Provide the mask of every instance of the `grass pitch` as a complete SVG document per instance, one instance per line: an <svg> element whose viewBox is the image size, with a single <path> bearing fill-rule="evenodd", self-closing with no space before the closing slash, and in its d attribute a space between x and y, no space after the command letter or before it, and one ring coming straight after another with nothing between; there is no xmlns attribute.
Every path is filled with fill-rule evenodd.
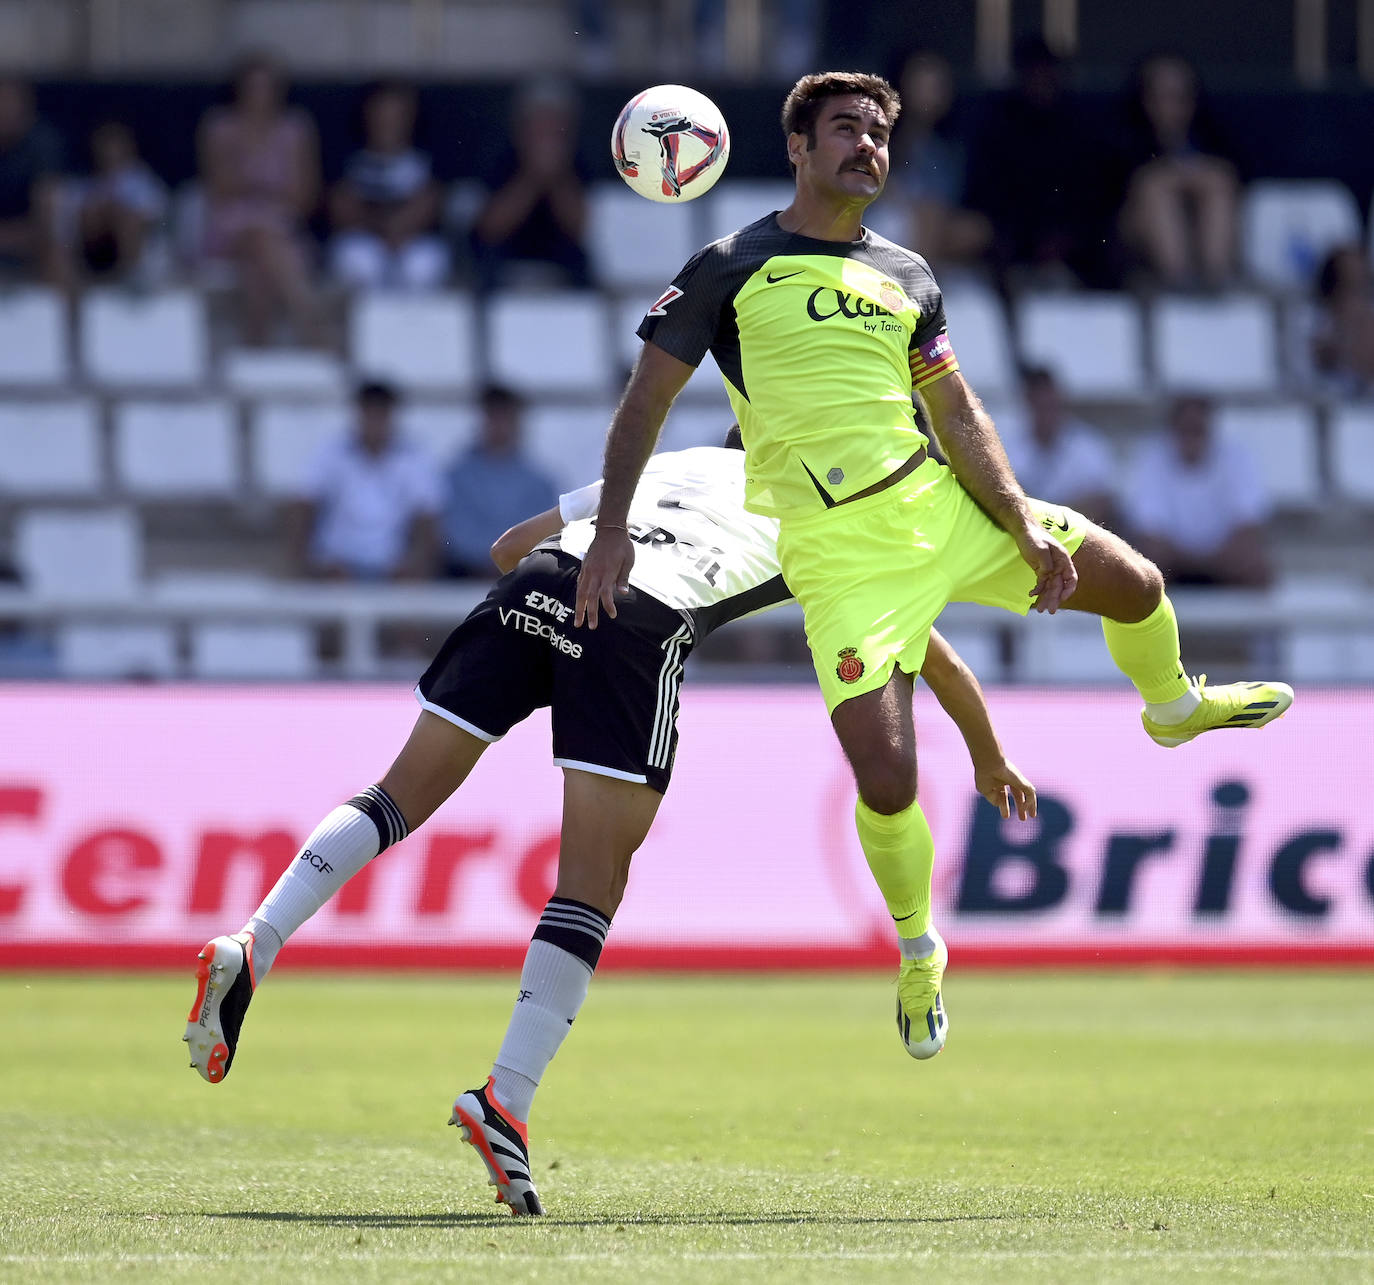
<svg viewBox="0 0 1374 1285"><path fill-rule="evenodd" d="M187 976L100 980L0 977L0 1278L49 1281L233 1279L313 1281L915 1281L1374 1281L1374 979L1367 975L950 975L950 1048L932 1063L911 1063L893 1030L891 979L870 976L679 979L602 977L540 1095L532 1123L535 1170L549 1218L515 1221L493 1205L478 1158L444 1125L452 1095L483 1080L513 999L515 978L327 978L281 971L260 989L230 1079L213 1088L188 1069L179 1040L194 987Z"/></svg>

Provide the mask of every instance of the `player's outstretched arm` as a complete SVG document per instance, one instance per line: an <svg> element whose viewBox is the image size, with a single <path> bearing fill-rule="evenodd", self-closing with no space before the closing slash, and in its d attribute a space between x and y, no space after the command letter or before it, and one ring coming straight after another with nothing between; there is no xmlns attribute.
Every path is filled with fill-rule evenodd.
<svg viewBox="0 0 1374 1285"><path fill-rule="evenodd" d="M1031 594L1036 611L1054 612L1075 590L1078 576L1067 550L1038 525L1016 480L995 427L973 390L956 370L919 390L938 441L961 484L993 520L1013 535L1022 556L1038 576Z"/></svg>
<svg viewBox="0 0 1374 1285"><path fill-rule="evenodd" d="M540 543L562 529L564 522L560 508L556 506L517 524L502 534L493 544L490 551L493 561L502 574L508 573L529 553Z"/></svg>
<svg viewBox="0 0 1374 1285"><path fill-rule="evenodd" d="M628 576L634 560L634 547L627 530L627 515L635 487L652 451L667 412L694 369L649 341L645 343L613 418L606 442L601 503L596 523L597 532L584 559L578 583L574 624L597 628L600 609L613 619L616 615L615 596L629 592Z"/></svg>
<svg viewBox="0 0 1374 1285"><path fill-rule="evenodd" d="M968 749L974 768L975 786L980 794L998 808L1004 819L1010 816L1009 796L1021 820L1036 816L1036 792L1033 786L1006 757L991 720L981 688L974 674L939 632L932 628L921 674L941 705L958 727Z"/></svg>

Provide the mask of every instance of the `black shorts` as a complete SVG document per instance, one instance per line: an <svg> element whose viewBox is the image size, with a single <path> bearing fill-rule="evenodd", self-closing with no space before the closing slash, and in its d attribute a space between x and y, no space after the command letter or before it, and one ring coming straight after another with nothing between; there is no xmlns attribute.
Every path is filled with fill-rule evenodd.
<svg viewBox="0 0 1374 1285"><path fill-rule="evenodd" d="M618 605L614 620L602 613L596 631L572 624L580 560L561 552L540 550L521 561L449 636L415 689L423 707L485 741L495 742L538 707L551 706L554 764L646 784L663 794L670 778L677 742L677 717L683 666L692 646L692 632L683 616L656 599L635 591Z"/></svg>

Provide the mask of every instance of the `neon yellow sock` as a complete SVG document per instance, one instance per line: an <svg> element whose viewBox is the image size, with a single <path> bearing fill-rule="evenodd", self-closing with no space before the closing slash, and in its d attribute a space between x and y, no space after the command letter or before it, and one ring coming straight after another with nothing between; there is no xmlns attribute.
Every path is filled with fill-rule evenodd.
<svg viewBox="0 0 1374 1285"><path fill-rule="evenodd" d="M1102 627L1107 647L1116 665L1131 681L1148 704L1163 704L1184 695L1189 689L1189 681L1181 661L1176 615L1168 596L1164 595L1156 609L1144 621L1128 624L1102 618Z"/></svg>
<svg viewBox="0 0 1374 1285"><path fill-rule="evenodd" d="M860 799L856 805L855 817L858 835L870 868L895 922L898 936L905 938L921 937L929 929L931 918L930 900L934 855L934 844L930 829L919 803L915 802L901 812L889 815L873 812Z"/></svg>

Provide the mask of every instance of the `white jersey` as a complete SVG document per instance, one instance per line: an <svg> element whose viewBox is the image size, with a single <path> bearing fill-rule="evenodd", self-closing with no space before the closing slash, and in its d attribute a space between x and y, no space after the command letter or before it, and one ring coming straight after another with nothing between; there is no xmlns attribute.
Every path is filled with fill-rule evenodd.
<svg viewBox="0 0 1374 1285"><path fill-rule="evenodd" d="M687 615L694 627L697 641L725 622L777 605L790 597L777 560L777 520L745 510L745 452L719 447L699 447L654 455L648 460L629 507L627 528L637 547L629 579L632 586ZM544 547L554 546L579 559L585 556L595 533L593 519L600 502L600 481L560 498L560 511L568 525Z"/></svg>

